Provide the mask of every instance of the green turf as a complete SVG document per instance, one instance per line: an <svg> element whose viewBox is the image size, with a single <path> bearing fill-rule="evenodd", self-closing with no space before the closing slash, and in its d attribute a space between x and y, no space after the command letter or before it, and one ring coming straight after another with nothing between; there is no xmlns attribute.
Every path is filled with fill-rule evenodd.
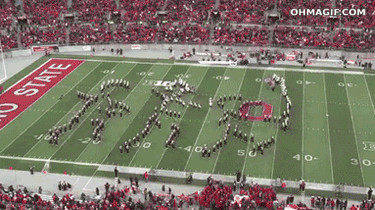
<svg viewBox="0 0 375 210"><path fill-rule="evenodd" d="M304 180L313 182L332 183L367 186L375 184L375 147L371 147L375 134L372 129L375 122L374 102L375 96L375 83L374 76L368 75L364 76L360 75L297 72L293 71L251 70L244 68L206 67L183 65L174 65L171 61L81 56L76 58L84 58L91 59L80 66L0 132L0 155L24 157L24 160L11 160L0 157L0 167L26 170L34 164L39 171L46 165L43 161L34 161L30 158L58 160L62 163L50 163L48 171L53 172L86 175L101 175L106 173L98 170L97 166L81 166L69 164L63 161L85 162L89 163L166 169L180 171L216 173L228 175L240 171L249 176L265 178L275 178L279 177L290 180ZM293 103L290 131L279 130L274 122L252 122L230 118L232 128L227 145L209 158L202 158L200 152L205 143L209 148L223 136L225 125L218 127L218 121L223 111L214 104L211 109L208 105L208 99L213 96L214 102L219 96L241 93L245 100L263 100L273 106L273 114L277 116L285 109L285 99L281 97L281 91L279 86L274 92L263 82L263 78L269 77L274 73L285 77L289 95ZM131 148L128 154L119 152L119 146L142 130L154 107L160 107L161 99L151 93L151 84L157 81L172 81L179 78L183 78L198 89L195 94L186 94L181 98L187 102L191 100L202 104L202 108L184 107L174 103L169 105L170 109L181 112L181 119L176 119L161 115L162 128L153 127L150 134L138 144ZM61 137L58 147L49 145L46 134L49 128L66 123L82 105L76 94L76 90L98 95L101 81L122 78L130 81L131 89L111 88L111 98L128 103L131 113L109 119L97 111L98 106L105 108L107 103L104 99L100 98L98 103L89 109L78 125ZM265 149L264 155L252 152L253 143L241 141L232 135L233 129L236 123L243 132L255 134L255 144L272 136L276 136L276 144ZM92 128L90 120L103 116L106 122L103 142L95 145L91 139ZM177 148L173 149L164 147L172 122L180 125L181 133L177 141ZM3 84L8 87L45 62L48 58L42 58ZM229 101L223 109L239 109L241 101ZM256 115L261 111L258 107L249 112ZM54 57L67 58L72 57L65 54ZM59 100L61 93L63 98Z"/></svg>

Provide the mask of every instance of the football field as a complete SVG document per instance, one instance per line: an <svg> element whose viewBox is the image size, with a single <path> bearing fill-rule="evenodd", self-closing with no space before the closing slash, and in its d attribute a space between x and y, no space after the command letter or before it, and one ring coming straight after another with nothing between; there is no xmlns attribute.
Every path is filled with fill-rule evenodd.
<svg viewBox="0 0 375 210"><path fill-rule="evenodd" d="M112 165L229 175L234 175L238 170L251 177L275 179L298 180L303 179L310 182L364 186L375 186L375 112L374 108L375 92L375 76L358 71L354 74L343 72L324 72L266 69L268 70L231 67L211 67L167 62L147 61L149 62L98 60L94 57L86 60L21 113L0 131L0 167L26 170L33 165L40 171L44 169L58 173L67 172L91 176L100 174L99 165ZM223 115L223 110L215 104L210 108L208 104L210 96L215 101L223 95L242 94L244 101L261 100L273 106L273 116L279 116L285 109L285 100L281 96L280 86L273 91L263 80L275 74L285 78L289 96L293 104L290 116L290 127L288 131L279 130L277 123L259 121L253 122L229 118L232 127L238 124L239 130L255 136L255 143L238 140L230 131L228 143L208 158L202 158L201 151L205 144L210 147L222 137L226 126L219 126L218 121ZM149 135L130 148L129 153L120 153L119 146L142 130L155 107L160 107L162 100L151 92L155 84L163 85L167 81L172 81L182 79L197 88L195 93L184 95L182 100L196 102L202 105L201 109L170 103L168 108L181 113L181 118L170 117L160 113L161 128L152 127ZM114 88L109 89L112 99L125 102L130 108L130 114L108 118L98 112L98 107L107 107L107 100L99 96L99 101L88 109L77 125L60 137L58 146L49 144L48 130L54 126L66 124L73 115L82 108L83 103L77 96L77 91L92 94L100 94L100 84L112 79L124 79L130 82L130 89ZM104 118L105 126L102 143L93 141L91 119ZM175 148L166 148L164 144L171 131L170 127L172 123L179 124L181 131ZM8 88L48 60L43 58L6 82L4 86ZM263 155L252 151L253 145L270 138L275 135L276 143L265 149ZM226 103L224 109L239 109L241 102L232 100ZM252 114L258 114L262 110L256 109ZM71 163L88 163L83 165Z"/></svg>

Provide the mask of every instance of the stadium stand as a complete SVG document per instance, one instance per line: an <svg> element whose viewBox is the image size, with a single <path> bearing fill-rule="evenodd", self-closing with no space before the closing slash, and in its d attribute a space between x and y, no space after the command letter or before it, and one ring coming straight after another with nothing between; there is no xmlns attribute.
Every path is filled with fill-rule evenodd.
<svg viewBox="0 0 375 210"><path fill-rule="evenodd" d="M219 10L222 14L222 20L226 22L247 23L264 24L265 18L264 20L265 12L274 8L275 0L244 0L240 1L232 0L221 0L220 3Z"/></svg>
<svg viewBox="0 0 375 210"><path fill-rule="evenodd" d="M373 25L374 27L373 15L375 6L374 2L364 0L346 1L335 0L309 1L296 0L292 1L278 0L242 0L238 1L230 0L210 1L198 0L193 1L187 0L180 1L172 0L158 1L154 0L140 1L141 0L132 1L120 0L117 5L114 0L73 1L69 6L67 1L37 0L23 0L21 5L16 6L15 0L0 0L0 14L1 40L4 49L23 48L41 44L77 44L110 43L192 43L200 44L205 43L287 47L318 48L366 51L373 50L375 45ZM290 8L366 8L367 16L343 16L339 18L331 17L318 17L290 16ZM71 14L76 18L70 19L64 18L64 14ZM213 11L217 11L219 19L214 18ZM269 14L274 14L273 18L269 18Z"/></svg>
<svg viewBox="0 0 375 210"><path fill-rule="evenodd" d="M310 1L296 0L292 1L284 0L279 0L281 1L277 1L277 7L280 11L282 17L280 21L281 24L294 25L298 25L321 26L326 25L327 18L326 17L318 16L309 16L309 19L304 16L293 16L290 14L290 10L296 8L304 8L315 9L328 8L332 8L331 1L332 0Z"/></svg>
<svg viewBox="0 0 375 210"><path fill-rule="evenodd" d="M23 6L24 12L29 20L31 24L42 26L55 25L57 22L62 11L66 10L67 8L67 2L63 0L64 1L44 0L36 0L38 1L30 0L25 0L23 1L24 5Z"/></svg>
<svg viewBox="0 0 375 210"><path fill-rule="evenodd" d="M213 43L218 44L229 45L239 43L247 44L257 46L263 46L267 45L269 32L266 27L258 28L260 27L242 27L240 26L235 29L229 28L230 27L225 27L223 28L219 27L215 29L214 36L212 37Z"/></svg>
<svg viewBox="0 0 375 210"><path fill-rule="evenodd" d="M114 1L112 0L82 0L84 1L78 0L73 0L73 2L72 9L78 13L79 20L83 22L96 23L105 23L108 16L110 12L118 11Z"/></svg>
<svg viewBox="0 0 375 210"><path fill-rule="evenodd" d="M156 18L156 12L161 10L164 4L164 1L152 0L141 1L141 0L130 1L124 0L120 0L120 10L124 10L123 16L120 18L124 21L128 21L132 22L137 21L146 21L150 22L152 21L156 23L160 23L160 18Z"/></svg>
<svg viewBox="0 0 375 210"><path fill-rule="evenodd" d="M53 44L55 43L60 44L64 44L66 41L66 36L65 27L62 25L58 25L55 27L49 27L44 29L40 29L32 27L28 28L20 33L21 41L21 42L24 47L28 47L32 45L39 44Z"/></svg>
<svg viewBox="0 0 375 210"><path fill-rule="evenodd" d="M100 43L108 43L111 39L112 41L112 35L110 30L108 24L104 24L100 26L94 27L92 25L88 24L73 24L70 28L70 33L69 37L71 43L83 44Z"/></svg>
<svg viewBox="0 0 375 210"><path fill-rule="evenodd" d="M202 43L206 42L209 38L209 29L202 26L198 24L194 25L173 25L168 23L163 25L158 33L158 38L161 42L170 43Z"/></svg>
<svg viewBox="0 0 375 210"><path fill-rule="evenodd" d="M130 187L125 187L120 189L107 183L104 185L105 191L101 196L93 198L81 193L80 199L69 193L60 197L55 193L52 195L43 195L40 188L38 193L29 191L26 187L20 189L16 189L11 185L6 188L0 184L0 209L58 209L134 209L134 207L141 209L171 209L175 209L185 207L195 207L227 209L250 208L282 209L294 201L288 198L286 201L278 201L276 193L272 187L264 187L254 184L247 189L241 187L238 191L234 191L234 186L223 185L221 181L213 180L199 192L195 192L188 195L175 195L169 192L161 193L154 193L146 188L142 190L137 187L135 183ZM143 193L145 199L135 199L134 196L141 193ZM304 203L299 203L297 207L306 207ZM314 202L312 205L316 206L319 204Z"/></svg>
<svg viewBox="0 0 375 210"><path fill-rule="evenodd" d="M214 5L214 0L193 0L195 1L187 0L168 0L167 3L166 10L168 11L167 16L167 20L169 21L186 22L192 22L201 23L208 20L208 17Z"/></svg>

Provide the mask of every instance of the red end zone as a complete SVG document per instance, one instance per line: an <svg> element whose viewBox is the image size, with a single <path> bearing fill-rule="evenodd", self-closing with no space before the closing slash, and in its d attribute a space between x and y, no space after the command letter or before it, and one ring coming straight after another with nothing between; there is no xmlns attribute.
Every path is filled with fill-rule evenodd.
<svg viewBox="0 0 375 210"><path fill-rule="evenodd" d="M0 130L3 128L13 120L21 113L25 110L30 106L73 71L81 64L85 61L83 60L57 59L50 59L50 60L37 69L31 73L10 88L5 91L0 97Z"/></svg>

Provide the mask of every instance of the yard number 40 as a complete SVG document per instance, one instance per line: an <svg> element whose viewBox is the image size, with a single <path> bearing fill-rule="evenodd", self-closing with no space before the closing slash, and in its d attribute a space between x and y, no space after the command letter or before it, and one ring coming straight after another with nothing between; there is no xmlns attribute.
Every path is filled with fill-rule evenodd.
<svg viewBox="0 0 375 210"><path fill-rule="evenodd" d="M304 158L305 161L311 161L319 159L315 157L314 157L311 155L305 155ZM302 160L301 159L301 155L300 154L296 154L296 155L292 157L298 161Z"/></svg>

